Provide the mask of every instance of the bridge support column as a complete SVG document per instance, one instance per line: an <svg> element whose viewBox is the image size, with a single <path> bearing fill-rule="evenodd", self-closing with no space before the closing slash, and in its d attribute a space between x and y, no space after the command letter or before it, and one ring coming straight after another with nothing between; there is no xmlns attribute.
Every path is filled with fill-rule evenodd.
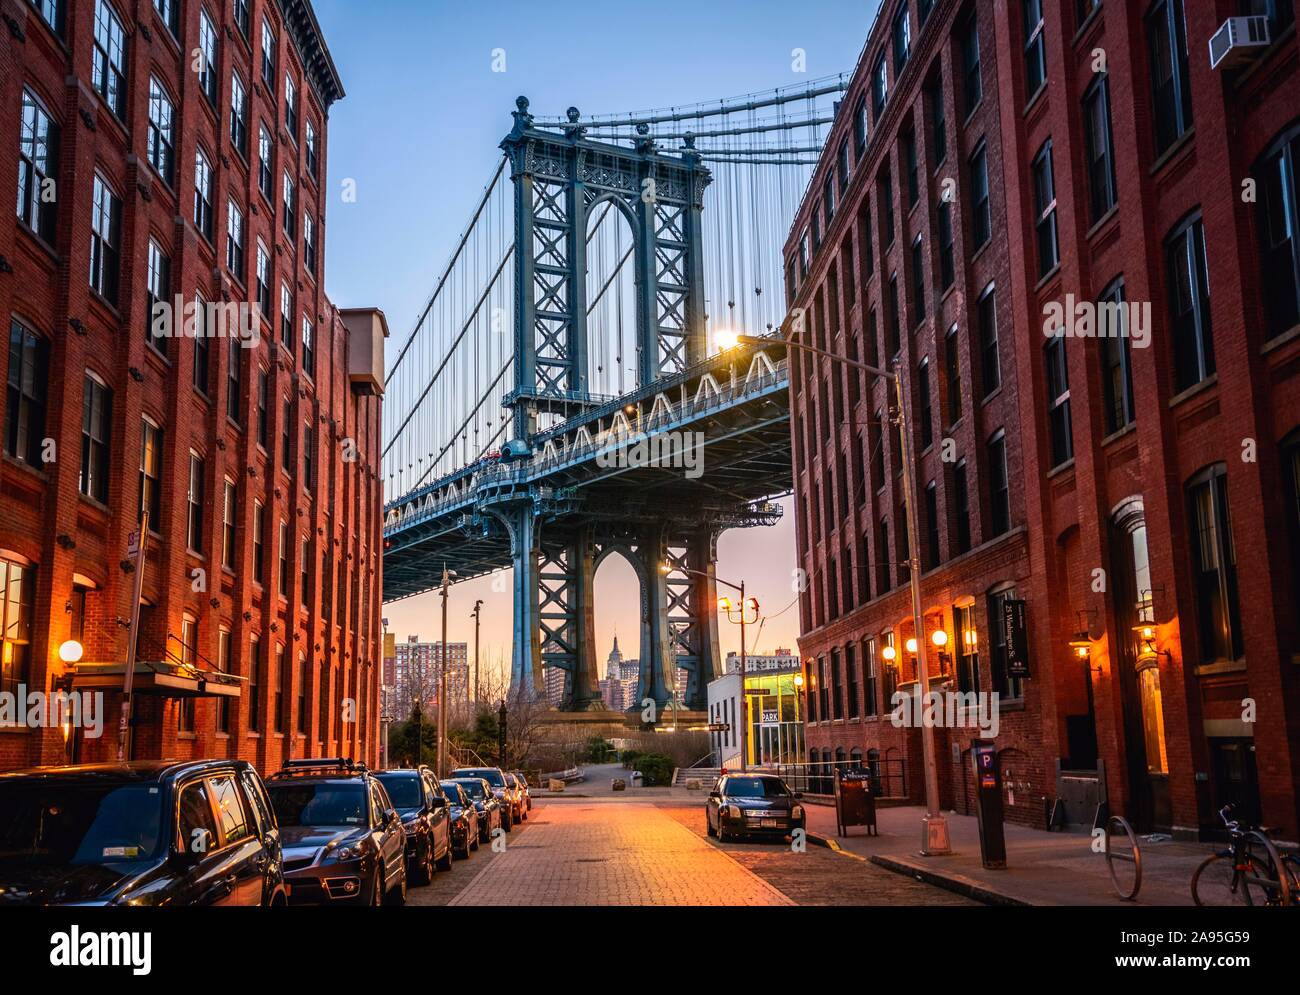
<svg viewBox="0 0 1300 995"><path fill-rule="evenodd" d="M560 708L566 711L585 711L597 706L600 700L598 682L594 625L594 582L595 566L594 549L590 526L579 529L560 549L544 551L539 594L543 665L559 667L565 671L565 689Z"/></svg>
<svg viewBox="0 0 1300 995"><path fill-rule="evenodd" d="M645 619L643 623L642 647L636 707L640 709L647 698L654 700L657 721L671 698L676 670L676 646L669 624L670 595L666 576L659 567L666 561L668 550L665 529L657 528L647 533L640 545L645 561Z"/></svg>
<svg viewBox="0 0 1300 995"><path fill-rule="evenodd" d="M539 582L537 534L537 522L530 502L515 506L508 522L512 545L514 615L510 696L529 700L537 699L543 688L541 661L539 613Z"/></svg>
<svg viewBox="0 0 1300 995"><path fill-rule="evenodd" d="M688 542L687 564L693 572L687 575L692 582L689 597L689 608L694 626L695 657L686 688L684 707L691 710L707 711L707 686L713 680L723 675L723 662L720 652L717 584L715 571L717 534L713 529L706 528L697 531Z"/></svg>

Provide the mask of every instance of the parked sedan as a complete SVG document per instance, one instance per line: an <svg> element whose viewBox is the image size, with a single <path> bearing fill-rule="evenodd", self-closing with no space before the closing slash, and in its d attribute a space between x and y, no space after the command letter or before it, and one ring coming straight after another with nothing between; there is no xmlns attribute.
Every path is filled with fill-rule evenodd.
<svg viewBox="0 0 1300 995"><path fill-rule="evenodd" d="M795 830L805 828L805 814L802 805L797 802L803 795L792 791L779 776L768 774L749 773L743 775L731 774L721 777L706 799L706 820L708 836L716 836L723 842L734 837L761 835L785 837Z"/></svg>
<svg viewBox="0 0 1300 995"><path fill-rule="evenodd" d="M452 770L452 778L457 779L466 777L481 778L487 782L493 794L501 804L501 826L507 832L511 832L514 824L520 821L514 790L507 782L505 774L500 767L465 767Z"/></svg>
<svg viewBox="0 0 1300 995"><path fill-rule="evenodd" d="M441 786L448 800L452 843L458 855L467 859L471 852L479 848L480 836L478 812L473 802L459 782L449 780L441 782Z"/></svg>
<svg viewBox="0 0 1300 995"><path fill-rule="evenodd" d="M437 779L427 764L415 769L395 769L377 772L374 777L383 785L400 816L405 834L408 873L417 884L431 883L435 869L450 870L455 857L447 800Z"/></svg>
<svg viewBox="0 0 1300 995"><path fill-rule="evenodd" d="M516 821L523 821L527 819L528 805L528 797L523 779L518 775L512 772L507 772L505 776L507 784L512 793L515 810Z"/></svg>
<svg viewBox="0 0 1300 995"><path fill-rule="evenodd" d="M525 811L530 812L532 807L532 803L530 791L526 776L522 771L515 771L513 772L518 780L523 793L525 804Z"/></svg>
<svg viewBox="0 0 1300 995"><path fill-rule="evenodd" d="M458 777L453 780L462 787L477 812L480 842L491 842L493 830L502 827L503 812L500 800L496 797L489 783L482 778L466 777Z"/></svg>
<svg viewBox="0 0 1300 995"><path fill-rule="evenodd" d="M128 905L135 906L284 905L286 900L281 853L281 834L261 780L249 762L235 760L181 762L157 761L39 768L0 775L0 905Z"/></svg>
<svg viewBox="0 0 1300 995"><path fill-rule="evenodd" d="M339 902L372 905L405 903L407 889L405 832L399 815L381 782L365 767L342 758L290 761L266 782L283 838L285 877L290 904L330 904Z"/></svg>

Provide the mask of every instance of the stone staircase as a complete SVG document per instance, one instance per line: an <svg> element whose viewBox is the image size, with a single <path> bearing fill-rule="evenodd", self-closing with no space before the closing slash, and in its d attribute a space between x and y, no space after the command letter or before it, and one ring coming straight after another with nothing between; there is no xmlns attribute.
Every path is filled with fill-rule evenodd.
<svg viewBox="0 0 1300 995"><path fill-rule="evenodd" d="M685 787L688 780L699 779L703 791L709 790L720 775L720 769L715 767L695 767L691 768L676 768L672 787Z"/></svg>

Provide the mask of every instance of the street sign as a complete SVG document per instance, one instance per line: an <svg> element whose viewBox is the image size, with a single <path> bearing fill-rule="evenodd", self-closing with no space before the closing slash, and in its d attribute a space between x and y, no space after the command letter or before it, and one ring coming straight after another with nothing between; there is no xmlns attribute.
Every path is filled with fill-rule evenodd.
<svg viewBox="0 0 1300 995"><path fill-rule="evenodd" d="M128 534L127 557L133 559L138 555L139 550L140 534L139 530L134 530Z"/></svg>
<svg viewBox="0 0 1300 995"><path fill-rule="evenodd" d="M1030 676L1027 626L1027 609L1025 600L1005 599L1002 603L1003 607L1002 618L1004 641L1006 649L1006 671L1009 677L1026 678Z"/></svg>
<svg viewBox="0 0 1300 995"><path fill-rule="evenodd" d="M708 731L718 733L729 732L731 728L730 723L717 722L708 724Z"/></svg>

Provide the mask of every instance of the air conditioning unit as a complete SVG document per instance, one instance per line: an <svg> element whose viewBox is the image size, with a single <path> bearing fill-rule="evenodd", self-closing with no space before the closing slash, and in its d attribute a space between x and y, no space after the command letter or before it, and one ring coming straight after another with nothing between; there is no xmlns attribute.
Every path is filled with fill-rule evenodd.
<svg viewBox="0 0 1300 995"><path fill-rule="evenodd" d="M1230 69L1237 68L1252 61L1272 43L1268 16L1230 17L1212 37L1209 42L1211 69Z"/></svg>

